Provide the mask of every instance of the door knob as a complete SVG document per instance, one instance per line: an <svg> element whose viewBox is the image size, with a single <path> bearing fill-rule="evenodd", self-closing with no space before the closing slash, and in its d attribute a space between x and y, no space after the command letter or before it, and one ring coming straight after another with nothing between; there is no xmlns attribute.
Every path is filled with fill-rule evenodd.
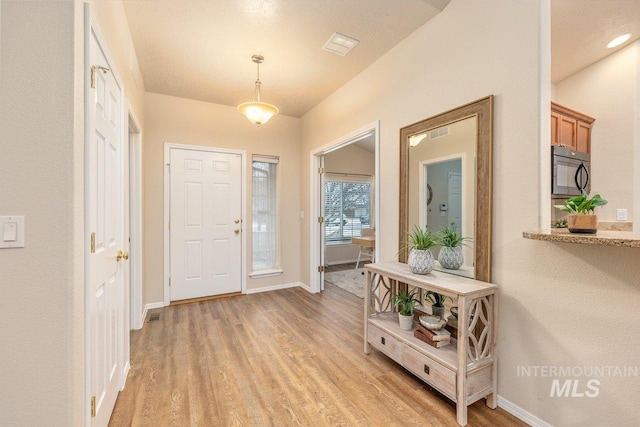
<svg viewBox="0 0 640 427"><path fill-rule="evenodd" d="M118 261L118 262L122 259L127 260L129 259L129 255L128 252L118 251L118 252L116 256L116 261Z"/></svg>
<svg viewBox="0 0 640 427"><path fill-rule="evenodd" d="M239 229L235 229L234 232L235 234L239 234L240 230Z"/></svg>
<svg viewBox="0 0 640 427"><path fill-rule="evenodd" d="M240 221L241 220L237 219L234 221L236 224L240 223Z"/></svg>

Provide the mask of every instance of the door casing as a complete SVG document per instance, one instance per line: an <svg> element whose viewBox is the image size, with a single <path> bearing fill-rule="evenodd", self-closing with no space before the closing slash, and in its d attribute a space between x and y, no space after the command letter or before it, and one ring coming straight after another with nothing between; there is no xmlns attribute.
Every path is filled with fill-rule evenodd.
<svg viewBox="0 0 640 427"><path fill-rule="evenodd" d="M319 293L323 288L324 272L317 272L318 266L322 265L323 259L321 244L322 238L321 234L323 225L318 222L318 217L323 217L320 184L322 180L318 171L321 164L323 155L352 143L373 132L375 144L374 209L374 223L379 228L380 202L380 122L376 121L339 138L310 152L310 214L310 258L309 262L310 282L308 290L312 293ZM381 259L379 253L380 249L379 240L380 233L376 231L375 260Z"/></svg>
<svg viewBox="0 0 640 427"><path fill-rule="evenodd" d="M131 105L127 103L127 109L128 115L127 119L128 129L127 133L129 160L129 215L130 259L129 258L130 276L129 303L130 329L141 329L144 321L143 313L144 307L142 296L143 270L142 201L142 130L137 117Z"/></svg>

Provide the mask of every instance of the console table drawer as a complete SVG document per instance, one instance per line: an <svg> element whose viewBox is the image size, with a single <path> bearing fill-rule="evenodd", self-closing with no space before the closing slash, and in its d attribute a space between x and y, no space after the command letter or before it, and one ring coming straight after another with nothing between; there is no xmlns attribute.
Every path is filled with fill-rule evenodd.
<svg viewBox="0 0 640 427"><path fill-rule="evenodd" d="M454 401L456 400L456 374L452 371L445 367L428 356L404 345L403 354L403 365L413 373Z"/></svg>
<svg viewBox="0 0 640 427"><path fill-rule="evenodd" d="M401 364L402 348L404 345L398 339L379 328L369 323L368 330L368 342L370 343L395 361Z"/></svg>

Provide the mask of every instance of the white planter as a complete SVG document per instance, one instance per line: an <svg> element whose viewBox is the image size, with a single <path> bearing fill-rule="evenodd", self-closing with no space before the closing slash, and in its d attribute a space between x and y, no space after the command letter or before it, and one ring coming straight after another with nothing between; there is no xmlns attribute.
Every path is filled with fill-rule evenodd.
<svg viewBox="0 0 640 427"><path fill-rule="evenodd" d="M464 262L464 258L462 250L462 246L451 247L447 247L443 246L440 250L438 257L438 261L444 268L453 270L457 270L462 266Z"/></svg>
<svg viewBox="0 0 640 427"><path fill-rule="evenodd" d="M399 321L399 325L400 329L405 330L411 330L413 327L413 316L406 316L399 313L398 312Z"/></svg>
<svg viewBox="0 0 640 427"><path fill-rule="evenodd" d="M409 254L407 262L409 268L413 273L422 275L430 273L433 269L434 263L434 259L432 254L430 250L424 250L412 249Z"/></svg>

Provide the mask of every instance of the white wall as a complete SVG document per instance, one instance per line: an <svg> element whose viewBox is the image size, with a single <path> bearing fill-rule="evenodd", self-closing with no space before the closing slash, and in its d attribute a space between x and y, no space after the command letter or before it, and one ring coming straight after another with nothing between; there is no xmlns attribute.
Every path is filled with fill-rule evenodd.
<svg viewBox="0 0 640 427"><path fill-rule="evenodd" d="M6 426L66 425L82 425L85 407L84 390L84 374L83 211L83 68L83 43L74 44L75 35L82 34L82 4L71 1L44 1L16 2L3 0L1 4L0 41L0 176L0 215L25 215L26 247L22 249L0 249L0 285L2 292L0 307L0 383L0 421Z"/></svg>
<svg viewBox="0 0 640 427"><path fill-rule="evenodd" d="M0 317L2 328L0 351L0 419L3 425L40 425L81 426L89 411L85 393L84 298L84 105L84 3L78 0L50 1L2 1L0 5L0 177L0 215L26 215L26 247L22 249L0 250L0 284L3 289ZM124 58L135 57L121 3L93 1L92 13L101 29L119 70L126 69ZM121 71L127 96L140 115L143 87L132 90L130 77Z"/></svg>
<svg viewBox="0 0 640 427"><path fill-rule="evenodd" d="M281 260L284 273L278 276L265 278L247 278L247 289L298 283L300 278L299 223L300 189L298 175L298 166L300 162L300 119L279 115L260 127L253 125L233 107L151 93L147 93L145 100L145 119L146 127L144 157L144 254L144 303L162 302L164 298L163 285L163 203L164 143L169 142L183 144L247 150L247 222L251 225L251 159L253 154L280 156L279 171L280 234ZM251 271L251 227L244 226L244 231L247 235L247 261L245 272L247 276Z"/></svg>
<svg viewBox="0 0 640 427"><path fill-rule="evenodd" d="M633 218L634 194L638 194L638 187L634 188L634 173L640 170L640 164L634 165L635 140L640 134L640 130L635 129L637 111L640 111L640 102L636 88L640 83L640 40L600 61L557 83L555 98L558 103L596 118L592 130L591 157L592 177L592 193L598 192L610 203L597 211L600 220L616 221L616 208L624 208L628 209L629 221Z"/></svg>
<svg viewBox="0 0 640 427"><path fill-rule="evenodd" d="M498 393L504 399L553 425L635 425L640 416L637 400L640 390L638 378L601 378L598 398L549 398L552 377L519 377L517 367L534 365L593 366L637 366L640 344L634 339L640 327L640 317L631 315L640 305L640 266L637 249L549 243L522 239L522 230L538 229L548 208L549 189L542 172L547 173L549 134L549 1L475 0L453 0L444 11L303 117L304 154L374 120L381 120L381 224L378 228L382 260L395 260L398 249L398 176L399 128L490 94L494 94L493 281L500 286L499 354ZM304 221L302 229L302 260L308 260L309 223ZM302 189L309 188L309 162L301 165ZM309 265L303 264L302 281L309 284ZM309 196L303 191L302 208L309 210ZM588 378L579 377L583 389Z"/></svg>

